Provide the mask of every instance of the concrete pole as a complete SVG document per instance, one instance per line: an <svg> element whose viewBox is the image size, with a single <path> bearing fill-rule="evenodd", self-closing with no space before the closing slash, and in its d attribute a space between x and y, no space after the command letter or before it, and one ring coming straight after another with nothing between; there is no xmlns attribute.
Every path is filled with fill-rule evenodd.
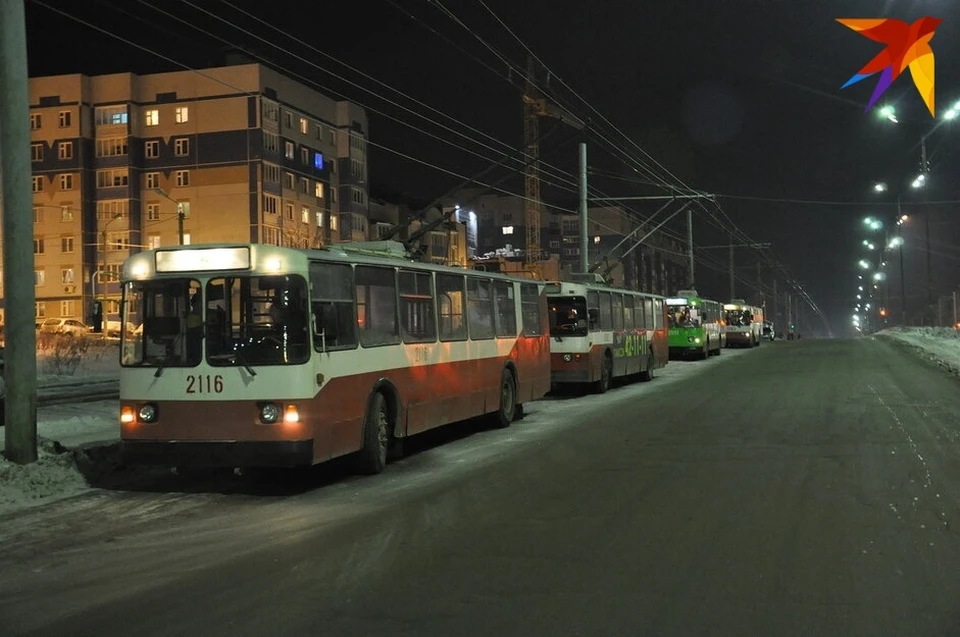
<svg viewBox="0 0 960 637"><path fill-rule="evenodd" d="M693 241L693 213L691 208L687 208L687 240L688 264L688 274L690 289L696 289L694 262Z"/></svg>
<svg viewBox="0 0 960 637"><path fill-rule="evenodd" d="M582 273L587 273L589 268L588 249L589 249L588 232L587 177L587 148L585 143L581 142L579 145L579 204L580 226L580 267Z"/></svg>
<svg viewBox="0 0 960 637"><path fill-rule="evenodd" d="M729 252L729 298L731 302L735 297L735 275L734 252L733 236L730 236L730 244L728 248Z"/></svg>
<svg viewBox="0 0 960 637"><path fill-rule="evenodd" d="M772 283L773 287L772 300L772 310L773 312L771 320L773 322L775 331L779 329L780 325L778 318L778 310L779 304L777 280L774 278Z"/></svg>
<svg viewBox="0 0 960 637"><path fill-rule="evenodd" d="M37 461L37 426L36 417L37 383L35 311L35 286L28 284L34 277L33 230L29 119L29 86L28 81L24 0L0 0L0 138L0 181L2 185L3 267L6 323L4 416L5 420L5 456L15 463L25 464Z"/></svg>

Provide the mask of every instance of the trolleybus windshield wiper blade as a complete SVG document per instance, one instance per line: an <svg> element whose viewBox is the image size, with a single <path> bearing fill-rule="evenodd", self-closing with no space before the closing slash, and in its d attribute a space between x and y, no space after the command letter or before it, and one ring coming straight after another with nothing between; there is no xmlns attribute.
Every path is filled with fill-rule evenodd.
<svg viewBox="0 0 960 637"><path fill-rule="evenodd" d="M208 360L212 362L223 361L234 363L239 362L251 376L256 376L256 372L242 356L239 352L233 352L231 353L208 356Z"/></svg>

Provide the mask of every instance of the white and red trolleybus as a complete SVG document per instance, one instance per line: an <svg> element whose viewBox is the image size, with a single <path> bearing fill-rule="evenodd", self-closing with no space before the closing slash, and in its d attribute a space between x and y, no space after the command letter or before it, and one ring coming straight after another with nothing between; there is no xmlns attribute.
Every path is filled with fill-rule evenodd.
<svg viewBox="0 0 960 637"><path fill-rule="evenodd" d="M763 339L764 313L761 307L747 305L743 299L734 299L729 303L723 305L726 340L726 347L751 347L760 346Z"/></svg>
<svg viewBox="0 0 960 637"><path fill-rule="evenodd" d="M522 403L542 397L550 388L549 339L544 282L409 261L396 252L373 255L359 247L300 250L255 244L165 247L136 254L124 262L122 320L142 322L142 327L121 341L120 418L123 456L131 462L177 466L294 466L315 464L355 452L362 472L379 473L405 437L459 420L490 414L501 427L522 415Z"/></svg>
<svg viewBox="0 0 960 637"><path fill-rule="evenodd" d="M596 391L602 393L607 391L615 377L639 375L642 380L651 380L655 370L667 364L669 354L665 324L666 314L663 296L608 287L600 283L560 282L548 284L547 289L550 322L551 376L552 383L592 383Z"/></svg>

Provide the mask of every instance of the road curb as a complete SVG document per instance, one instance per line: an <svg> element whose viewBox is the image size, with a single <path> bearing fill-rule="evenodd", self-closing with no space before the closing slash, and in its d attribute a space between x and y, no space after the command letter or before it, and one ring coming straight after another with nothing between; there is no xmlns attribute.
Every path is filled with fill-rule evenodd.
<svg viewBox="0 0 960 637"><path fill-rule="evenodd" d="M923 348L888 334L876 334L874 337L889 343L921 359L922 360L950 373L953 376L960 379L960 367L951 364L938 358Z"/></svg>

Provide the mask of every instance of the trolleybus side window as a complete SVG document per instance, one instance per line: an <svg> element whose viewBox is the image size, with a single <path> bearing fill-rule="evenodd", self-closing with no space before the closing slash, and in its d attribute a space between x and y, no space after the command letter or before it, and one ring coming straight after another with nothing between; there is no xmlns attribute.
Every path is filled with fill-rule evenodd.
<svg viewBox="0 0 960 637"><path fill-rule="evenodd" d="M646 329L644 306L645 302L645 298L640 296L636 296L633 298L634 314L634 318L636 329L642 330Z"/></svg>
<svg viewBox="0 0 960 637"><path fill-rule="evenodd" d="M496 337L517 337L516 307L515 292L513 282L497 280L493 282L496 310Z"/></svg>
<svg viewBox="0 0 960 637"><path fill-rule="evenodd" d="M465 322L465 283L464 276L442 273L437 273L436 277L439 320L439 332L440 340L446 342L463 340L467 339L467 330Z"/></svg>
<svg viewBox="0 0 960 637"><path fill-rule="evenodd" d="M631 330L635 329L634 316L634 309L633 304L636 297L632 295L624 295L623 300L623 325L624 329Z"/></svg>
<svg viewBox="0 0 960 637"><path fill-rule="evenodd" d="M612 304L612 326L614 330L622 330L624 327L623 312L623 295L618 293L611 294Z"/></svg>
<svg viewBox="0 0 960 637"><path fill-rule="evenodd" d="M521 305L523 325L523 334L526 336L539 336L542 332L542 320L541 313L540 294L538 286L534 284L521 283Z"/></svg>
<svg viewBox="0 0 960 637"><path fill-rule="evenodd" d="M600 313L600 297L598 292L588 290L587 297L588 329L591 331L599 329Z"/></svg>
<svg viewBox="0 0 960 637"><path fill-rule="evenodd" d="M653 327L650 329L659 330L664 329L664 303L662 299L655 299L651 300L653 319Z"/></svg>
<svg viewBox="0 0 960 637"><path fill-rule="evenodd" d="M318 351L328 350L353 349L357 344L356 326L357 322L354 301L353 269L350 265L318 262L312 262L309 267L312 299L311 308L314 325L314 349Z"/></svg>
<svg viewBox="0 0 960 637"><path fill-rule="evenodd" d="M357 325L360 333L360 344L365 347L372 347L399 343L400 339L397 312L396 271L392 268L364 266L356 266Z"/></svg>
<svg viewBox="0 0 960 637"><path fill-rule="evenodd" d="M645 329L648 330L656 330L655 314L654 310L655 306L654 299L644 299Z"/></svg>
<svg viewBox="0 0 960 637"><path fill-rule="evenodd" d="M433 292L433 278L431 272L416 272L404 270L399 270L399 294L401 321L401 325L403 332L403 339L405 343L415 343L434 342L437 338L435 315L435 306Z"/></svg>
<svg viewBox="0 0 960 637"><path fill-rule="evenodd" d="M472 340L493 338L494 334L492 283L491 279L475 277L468 277L467 283L468 317L469 333Z"/></svg>
<svg viewBox="0 0 960 637"><path fill-rule="evenodd" d="M600 314L599 329L604 330L608 330L612 329L611 293L607 292L603 292L599 294L600 302Z"/></svg>

